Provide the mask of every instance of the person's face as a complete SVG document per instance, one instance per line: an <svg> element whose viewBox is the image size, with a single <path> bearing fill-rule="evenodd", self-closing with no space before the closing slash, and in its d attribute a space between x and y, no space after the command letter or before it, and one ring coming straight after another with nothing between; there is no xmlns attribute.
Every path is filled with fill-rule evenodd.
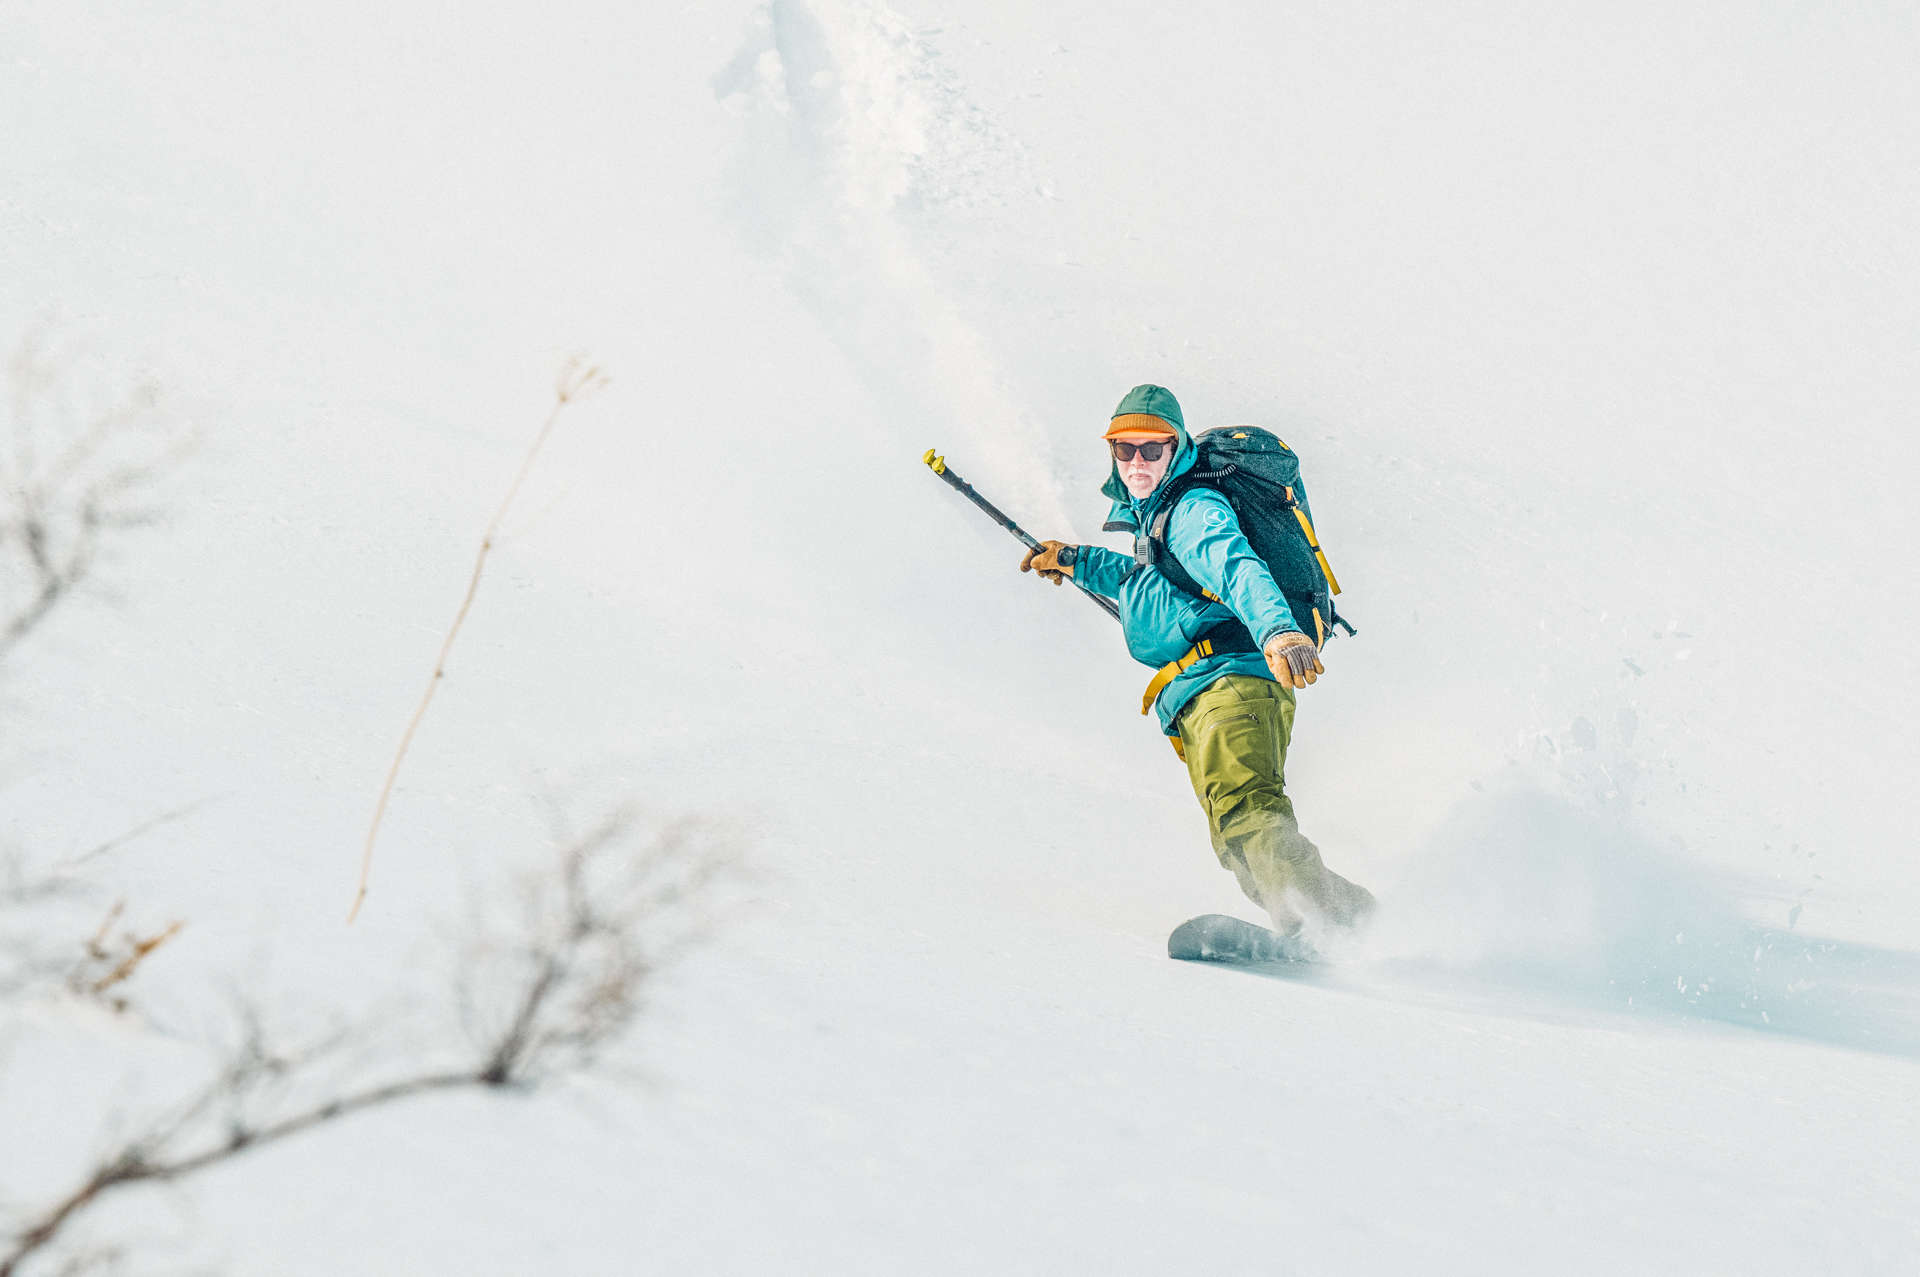
<svg viewBox="0 0 1920 1277"><path fill-rule="evenodd" d="M1130 434L1112 436L1108 441L1123 485L1136 500L1144 499L1156 489L1171 465L1176 439L1169 434ZM1148 453L1158 454L1149 460Z"/></svg>

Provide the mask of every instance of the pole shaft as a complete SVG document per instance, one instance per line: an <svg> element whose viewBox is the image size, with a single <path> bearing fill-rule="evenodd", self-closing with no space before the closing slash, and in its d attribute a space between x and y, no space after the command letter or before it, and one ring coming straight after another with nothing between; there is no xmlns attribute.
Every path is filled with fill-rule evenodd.
<svg viewBox="0 0 1920 1277"><path fill-rule="evenodd" d="M1040 550L1041 544L946 465L944 458L936 456L931 448L922 459L935 474L1031 550ZM1119 620L1118 606L1114 601L1089 589L1069 574L1068 580L1112 618Z"/></svg>

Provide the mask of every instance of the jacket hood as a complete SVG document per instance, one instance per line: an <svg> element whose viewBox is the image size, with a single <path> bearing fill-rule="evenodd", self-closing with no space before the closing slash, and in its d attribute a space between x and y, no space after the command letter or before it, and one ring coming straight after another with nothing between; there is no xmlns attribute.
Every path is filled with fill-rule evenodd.
<svg viewBox="0 0 1920 1277"><path fill-rule="evenodd" d="M1111 415L1146 414L1162 418L1176 434L1176 444L1173 460L1159 486L1146 499L1136 502L1121 481L1116 463L1111 463L1110 474L1100 491L1114 502L1108 516L1108 523L1125 522L1137 528L1144 526L1148 510L1170 481L1191 469L1196 462L1196 453L1177 400L1171 391L1156 385L1142 384L1127 392Z"/></svg>

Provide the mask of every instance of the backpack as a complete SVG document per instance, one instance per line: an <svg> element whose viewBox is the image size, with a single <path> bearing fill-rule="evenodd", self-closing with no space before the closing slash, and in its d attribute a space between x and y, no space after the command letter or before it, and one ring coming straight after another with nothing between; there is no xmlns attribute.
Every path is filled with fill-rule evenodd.
<svg viewBox="0 0 1920 1277"><path fill-rule="evenodd" d="M1159 569L1178 589L1212 598L1177 561L1166 543L1170 515L1186 491L1199 486L1219 491L1230 504L1254 553L1266 564L1302 630L1322 647L1336 626L1353 636L1355 629L1336 612L1332 597L1342 592L1313 530L1297 455L1271 432L1245 425L1211 429L1192 438L1198 454L1193 468L1176 480L1137 549L1136 558Z"/></svg>

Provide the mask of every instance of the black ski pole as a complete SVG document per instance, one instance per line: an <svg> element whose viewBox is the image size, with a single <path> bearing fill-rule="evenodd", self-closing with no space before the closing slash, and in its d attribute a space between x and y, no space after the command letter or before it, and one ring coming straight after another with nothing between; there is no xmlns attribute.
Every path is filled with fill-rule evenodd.
<svg viewBox="0 0 1920 1277"><path fill-rule="evenodd" d="M1030 549L1038 550L1042 545L1010 518L983 497L969 484L948 468L943 457L936 456L936 450L930 448L922 459L934 473ZM1070 574L1067 579L1111 617L1119 620L1119 608L1113 600L1089 590Z"/></svg>

